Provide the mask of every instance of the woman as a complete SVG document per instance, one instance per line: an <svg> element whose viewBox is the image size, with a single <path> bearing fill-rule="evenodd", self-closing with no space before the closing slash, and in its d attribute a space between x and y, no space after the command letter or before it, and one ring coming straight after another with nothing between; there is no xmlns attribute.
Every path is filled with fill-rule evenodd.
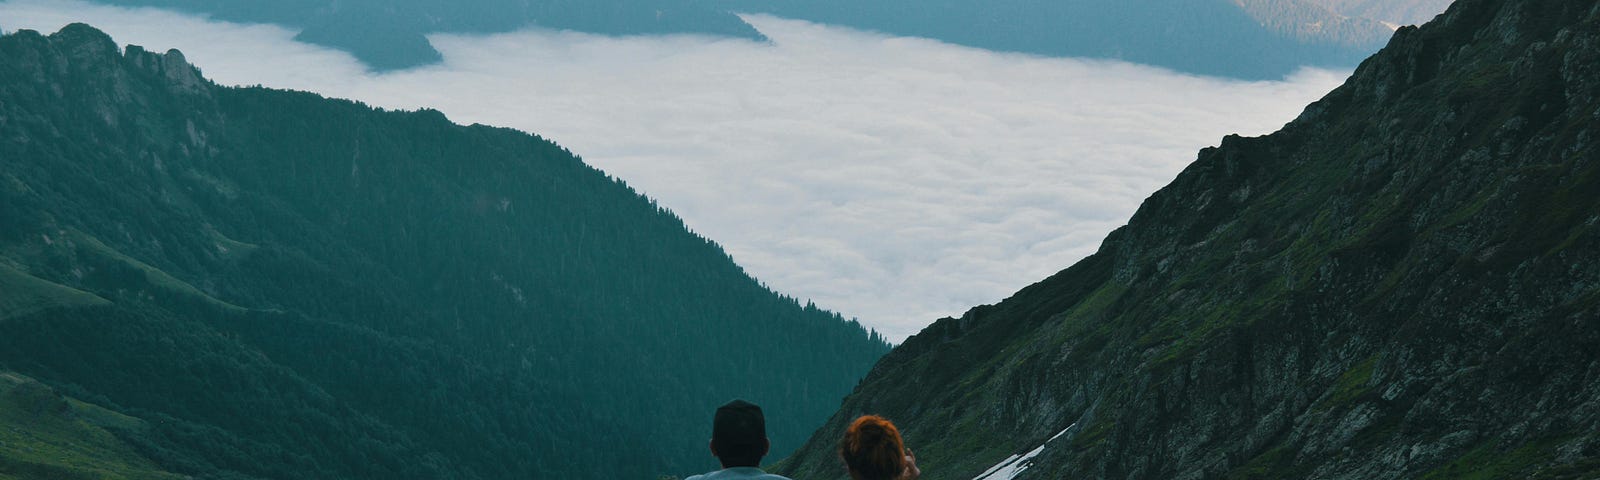
<svg viewBox="0 0 1600 480"><path fill-rule="evenodd" d="M912 452L904 447L903 441L895 425L881 416L866 415L857 418L846 431L839 445L839 451L853 480L917 480L921 475Z"/></svg>

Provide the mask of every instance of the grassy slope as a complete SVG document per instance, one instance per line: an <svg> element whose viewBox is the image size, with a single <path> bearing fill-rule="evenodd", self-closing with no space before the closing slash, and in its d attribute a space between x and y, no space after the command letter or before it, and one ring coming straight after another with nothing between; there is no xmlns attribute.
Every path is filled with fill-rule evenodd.
<svg viewBox="0 0 1600 480"><path fill-rule="evenodd" d="M236 313L242 313L245 309L210 296L192 285L156 268L120 252L97 239L76 229L68 229L68 236L82 252L105 260L124 265L142 273L148 283L156 287L178 294L195 298L214 306ZM213 236L221 236L212 230L207 233Z"/></svg>
<svg viewBox="0 0 1600 480"><path fill-rule="evenodd" d="M61 396L51 389L29 378L12 373L0 373L0 480L49 479L81 479L174 480L184 478L161 470L150 460L141 456L108 429L136 431L144 428L144 422L97 406Z"/></svg>
<svg viewBox="0 0 1600 480"><path fill-rule="evenodd" d="M7 293L0 297L0 321L33 313L49 308L109 304L106 300L92 294L37 278L4 263L0 261L0 290Z"/></svg>

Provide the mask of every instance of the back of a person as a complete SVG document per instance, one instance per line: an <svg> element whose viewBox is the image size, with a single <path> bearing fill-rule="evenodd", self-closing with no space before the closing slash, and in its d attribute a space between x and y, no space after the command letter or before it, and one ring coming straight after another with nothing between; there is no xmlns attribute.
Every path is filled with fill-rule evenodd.
<svg viewBox="0 0 1600 480"><path fill-rule="evenodd" d="M770 451L770 442L766 435L764 414L759 406L742 400L733 400L717 409L713 419L712 437L709 445L712 455L716 456L724 469L690 477L685 480L791 480L785 477L765 473L758 467L761 460Z"/></svg>
<svg viewBox="0 0 1600 480"><path fill-rule="evenodd" d="M897 427L885 418L874 415L866 415L856 419L846 431L839 444L839 454L853 480L917 480L920 476L920 470L916 464L914 455L904 444Z"/></svg>
<svg viewBox="0 0 1600 480"><path fill-rule="evenodd" d="M753 467L732 467L717 471L689 477L685 480L791 480L787 478L777 475L767 473L759 468Z"/></svg>

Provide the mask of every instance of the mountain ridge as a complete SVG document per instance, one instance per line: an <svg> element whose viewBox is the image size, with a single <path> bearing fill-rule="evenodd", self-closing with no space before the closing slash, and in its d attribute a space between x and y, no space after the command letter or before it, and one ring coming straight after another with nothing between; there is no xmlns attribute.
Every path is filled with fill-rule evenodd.
<svg viewBox="0 0 1600 480"><path fill-rule="evenodd" d="M1227 137L1149 199L1094 255L1002 302L938 321L883 358L829 422L777 470L799 478L844 478L831 449L847 421L858 414L882 414L898 422L928 479L971 478L1012 455L1040 449L1016 478L1454 478L1473 472L1493 478L1585 478L1600 474L1600 439L1596 438L1600 336L1600 165L1593 141L1599 121L1600 4L1554 0L1459 0L1447 13L1421 28L1405 27L1339 87L1277 133L1258 138Z"/></svg>
<svg viewBox="0 0 1600 480"><path fill-rule="evenodd" d="M915 1L911 0L721 0L732 10L764 12L781 16L907 36L924 37L977 48L1051 56L1106 58L1157 66L1192 74L1252 80L1279 80L1304 67L1348 68L1380 48L1393 32L1375 19L1337 14L1324 5L1309 1L1213 0L1186 2L1072 0L1068 1L1010 0L987 2L964 0Z"/></svg>
<svg viewBox="0 0 1600 480"><path fill-rule="evenodd" d="M558 0L474 0L467 2L436 0L296 0L292 2L220 2L212 0L92 0L108 5L166 8L211 16L228 21L281 24L301 30L295 40L350 52L375 71L401 70L437 63L443 58L425 36L435 32L498 33L532 26L607 35L698 34L765 40L759 31L731 13L705 6L700 0L600 0L580 1Z"/></svg>
<svg viewBox="0 0 1600 480"><path fill-rule="evenodd" d="M91 0L102 4L165 8L206 15L229 21L277 24L300 30L296 40L351 52L371 69L382 72L435 64L443 59L425 36L434 33L499 33L527 27L611 35L697 34L765 41L765 36L735 13L762 13L902 36L922 37L976 48L1051 56L1119 59L1194 74L1253 80L1278 80L1304 67L1348 68L1383 45L1395 24L1440 11L1448 0L1397 0L1379 5L1321 0L1207 0L1186 3L1089 0L1004 0L999 2L880 0L606 0L602 2L483 0L444 2L437 0L406 0L401 2L306 0L268 5L202 0Z"/></svg>
<svg viewBox="0 0 1600 480"><path fill-rule="evenodd" d="M0 364L72 396L151 423L152 429L120 438L170 472L221 478L485 478L579 475L602 463L625 475L649 476L701 470L714 461L703 450L704 417L728 398L745 397L768 407L775 451L790 450L887 346L882 337L841 316L771 291L749 276L716 244L689 231L676 215L552 142L511 129L453 124L438 111L386 111L303 92L216 86L176 51L158 54L134 45L124 49L95 28L76 23L48 36L24 30L0 38L0 266L0 285L26 285L39 296L0 290ZM625 463L608 456L613 448L631 452Z"/></svg>

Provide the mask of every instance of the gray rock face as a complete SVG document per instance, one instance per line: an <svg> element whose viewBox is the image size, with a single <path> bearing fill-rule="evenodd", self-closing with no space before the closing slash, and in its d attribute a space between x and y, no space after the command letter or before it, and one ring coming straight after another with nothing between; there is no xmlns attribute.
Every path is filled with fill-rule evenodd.
<svg viewBox="0 0 1600 480"><path fill-rule="evenodd" d="M1348 81L1276 134L1258 138L1230 136L1147 200L1129 223L1109 236L1098 253L996 305L975 308L960 319L942 319L885 357L810 444L779 467L796 478L845 478L831 450L846 422L862 413L879 413L899 422L929 479L969 479L1010 455L1045 446L1019 478L1316 478L1333 479L1454 478L1473 472L1493 478L1596 478L1600 472L1600 305L1600 101L1600 4L1576 0L1462 0L1427 26L1402 28L1387 48L1365 62Z"/></svg>

